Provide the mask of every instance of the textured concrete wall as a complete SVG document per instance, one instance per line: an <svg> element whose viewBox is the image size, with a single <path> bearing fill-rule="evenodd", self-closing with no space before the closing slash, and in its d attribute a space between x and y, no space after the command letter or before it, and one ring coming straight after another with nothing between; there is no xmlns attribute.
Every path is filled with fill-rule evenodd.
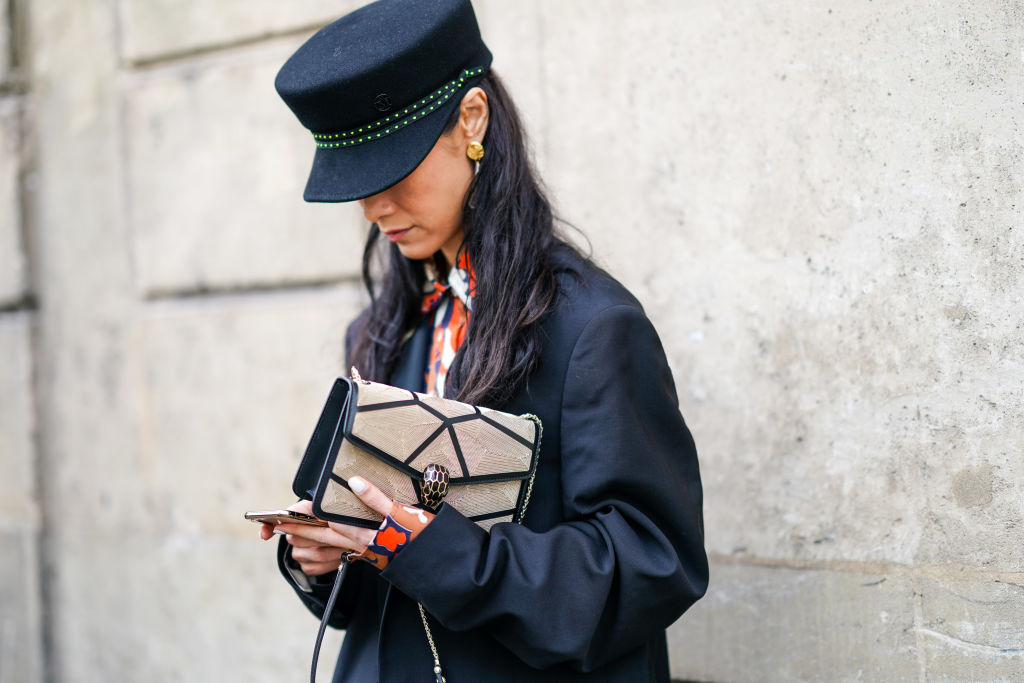
<svg viewBox="0 0 1024 683"><path fill-rule="evenodd" d="M674 676L702 680L1013 680L1024 665L1024 477L1021 188L1024 13L1016 2L771 3L580 0L476 1L485 35L528 122L539 166L563 215L589 235L595 254L641 298L662 334L702 459L713 588L670 632ZM178 0L14 1L17 31L0 30L0 354L0 450L0 683L43 680L42 661L54 681L300 680L316 626L276 577L270 546L257 542L242 510L288 502L290 476L331 377L339 371L343 327L363 300L355 279L364 226L355 207L302 205L299 197L313 146L272 91L274 69L316 26L360 3Z"/></svg>
<svg viewBox="0 0 1024 683"><path fill-rule="evenodd" d="M32 317L26 312L0 312L0 400L0 539L0 683L30 683L41 680L42 664L41 579L38 548L40 522L36 480L34 440L34 398L32 386L32 363L30 347Z"/></svg>
<svg viewBox="0 0 1024 683"><path fill-rule="evenodd" d="M19 188L19 176L21 169L21 133L22 97L12 93L0 93L0 308L15 308L25 299L27 292L27 277L25 253L23 245Z"/></svg>
<svg viewBox="0 0 1024 683"><path fill-rule="evenodd" d="M12 18L7 4L0 4L0 683L33 683L41 680L43 661L42 634L42 576L39 563L40 513L37 482L36 407L33 380L34 366L32 350L35 317L30 302L21 195L21 176L24 166L25 139L23 134L24 100L18 65L14 58Z"/></svg>
<svg viewBox="0 0 1024 683"><path fill-rule="evenodd" d="M596 129L569 114L549 119L553 140L573 140L573 154L548 156L567 213L617 227L597 232L598 251L636 287L669 342L686 415L695 428L705 476L707 539L714 563L712 592L673 632L676 674L701 678L857 679L1009 680L1024 670L1024 532L1021 524L1024 438L1022 239L1022 11L1020 3L807 3L687 5L664 1L646 15L612 3L605 10L621 13L624 56L583 37L600 29L600 18L563 23L572 31L556 43L565 55L587 48L617 116ZM569 84L568 102L596 83ZM621 196L610 208L590 197Z"/></svg>

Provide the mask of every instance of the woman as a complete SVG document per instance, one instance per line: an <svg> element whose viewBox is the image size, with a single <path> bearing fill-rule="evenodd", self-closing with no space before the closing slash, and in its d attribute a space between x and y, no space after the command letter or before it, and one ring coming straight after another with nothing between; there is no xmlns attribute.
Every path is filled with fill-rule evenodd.
<svg viewBox="0 0 1024 683"><path fill-rule="evenodd" d="M530 412L542 418L544 435L533 495L523 525L497 524L487 534L448 505L422 519L407 542L388 549L374 531L336 524L320 529L284 524L260 529L264 540L281 533L279 561L285 576L311 611L321 617L333 578L345 551L373 558L378 565L355 561L348 567L330 624L347 630L334 681L432 681L432 645L436 645L448 681L669 681L665 628L706 591L707 575L696 451L678 409L674 386L660 342L639 304L625 289L556 236L550 207L532 172L515 107L493 71L468 0L381 0L340 19L309 40L282 68L275 85L318 144L304 198L310 201L358 201L372 226L364 255L364 278L373 304L348 328L347 353L364 377L518 414ZM369 507L392 517L400 507L367 481L352 477L348 484ZM375 255L382 255L384 274L376 285L370 274ZM416 602L429 613L433 643L428 643ZM308 500L291 507L310 514Z"/></svg>

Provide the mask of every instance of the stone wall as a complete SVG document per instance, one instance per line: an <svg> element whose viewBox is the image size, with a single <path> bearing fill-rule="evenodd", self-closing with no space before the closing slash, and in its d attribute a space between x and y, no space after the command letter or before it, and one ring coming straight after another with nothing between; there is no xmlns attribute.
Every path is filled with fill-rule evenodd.
<svg viewBox="0 0 1024 683"><path fill-rule="evenodd" d="M31 300L24 235L24 214L20 189L26 160L24 127L25 97L14 47L14 16L7 5L0 3L0 360L0 535L0 683L32 682L41 680L43 663L42 634L42 576L39 555L41 522L37 478L36 405L34 383L33 341L36 331L36 317Z"/></svg>
<svg viewBox="0 0 1024 683"><path fill-rule="evenodd" d="M778 3L593 0L476 0L485 36L532 132L537 161L564 218L585 231L596 255L640 297L662 335L702 460L713 587L670 631L673 676L699 680L1011 680L1024 665L1024 463L1022 174L1023 10L1014 1ZM275 69L316 27L361 3L350 0L100 0L12 0L0 25L0 355L0 681L300 681L316 626L277 577L270 546L259 543L241 511L290 501L289 479L330 379L340 371L343 326L364 301L356 280L363 221L356 207L303 204L299 197L313 147L271 88Z"/></svg>

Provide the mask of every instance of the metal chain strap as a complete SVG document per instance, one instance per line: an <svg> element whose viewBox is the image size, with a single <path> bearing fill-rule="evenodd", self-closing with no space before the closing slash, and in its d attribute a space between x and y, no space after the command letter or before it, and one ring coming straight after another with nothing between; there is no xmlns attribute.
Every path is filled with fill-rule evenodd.
<svg viewBox="0 0 1024 683"><path fill-rule="evenodd" d="M436 683L446 683L446 680L442 674L442 670L437 649L433 639L431 631L428 624L427 616L422 604L418 603L417 604L431 651L434 659L434 664L433 671L435 675Z"/></svg>
<svg viewBox="0 0 1024 683"><path fill-rule="evenodd" d="M516 520L517 523L522 523L532 494L536 472L539 467L539 462L537 467L534 468L528 481L526 494L525 495L523 505ZM520 416L535 423L537 430L537 441L536 450L539 456L543 433L543 427L542 422L538 416L531 414L524 414Z"/></svg>
<svg viewBox="0 0 1024 683"><path fill-rule="evenodd" d="M429 625L425 610L421 603L417 604L428 642L434 661L433 671L435 675L435 683L446 683L446 679L442 674L442 669L437 649ZM528 481L527 487L522 506L514 523L522 523L531 497L537 468L535 467ZM542 422L538 416L531 414L525 414L520 416L535 423L537 430L537 437L536 448L538 455L540 450L543 432Z"/></svg>

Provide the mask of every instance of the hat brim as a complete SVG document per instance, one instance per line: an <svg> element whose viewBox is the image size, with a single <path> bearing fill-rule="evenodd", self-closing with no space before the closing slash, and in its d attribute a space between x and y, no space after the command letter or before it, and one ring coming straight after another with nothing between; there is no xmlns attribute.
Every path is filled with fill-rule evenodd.
<svg viewBox="0 0 1024 683"><path fill-rule="evenodd" d="M347 202L365 198L383 191L399 182L412 173L427 156L443 132L445 124L468 90L479 82L480 76L467 80L457 92L429 115L380 139L349 147L329 148L317 147L303 196L306 202Z"/></svg>

